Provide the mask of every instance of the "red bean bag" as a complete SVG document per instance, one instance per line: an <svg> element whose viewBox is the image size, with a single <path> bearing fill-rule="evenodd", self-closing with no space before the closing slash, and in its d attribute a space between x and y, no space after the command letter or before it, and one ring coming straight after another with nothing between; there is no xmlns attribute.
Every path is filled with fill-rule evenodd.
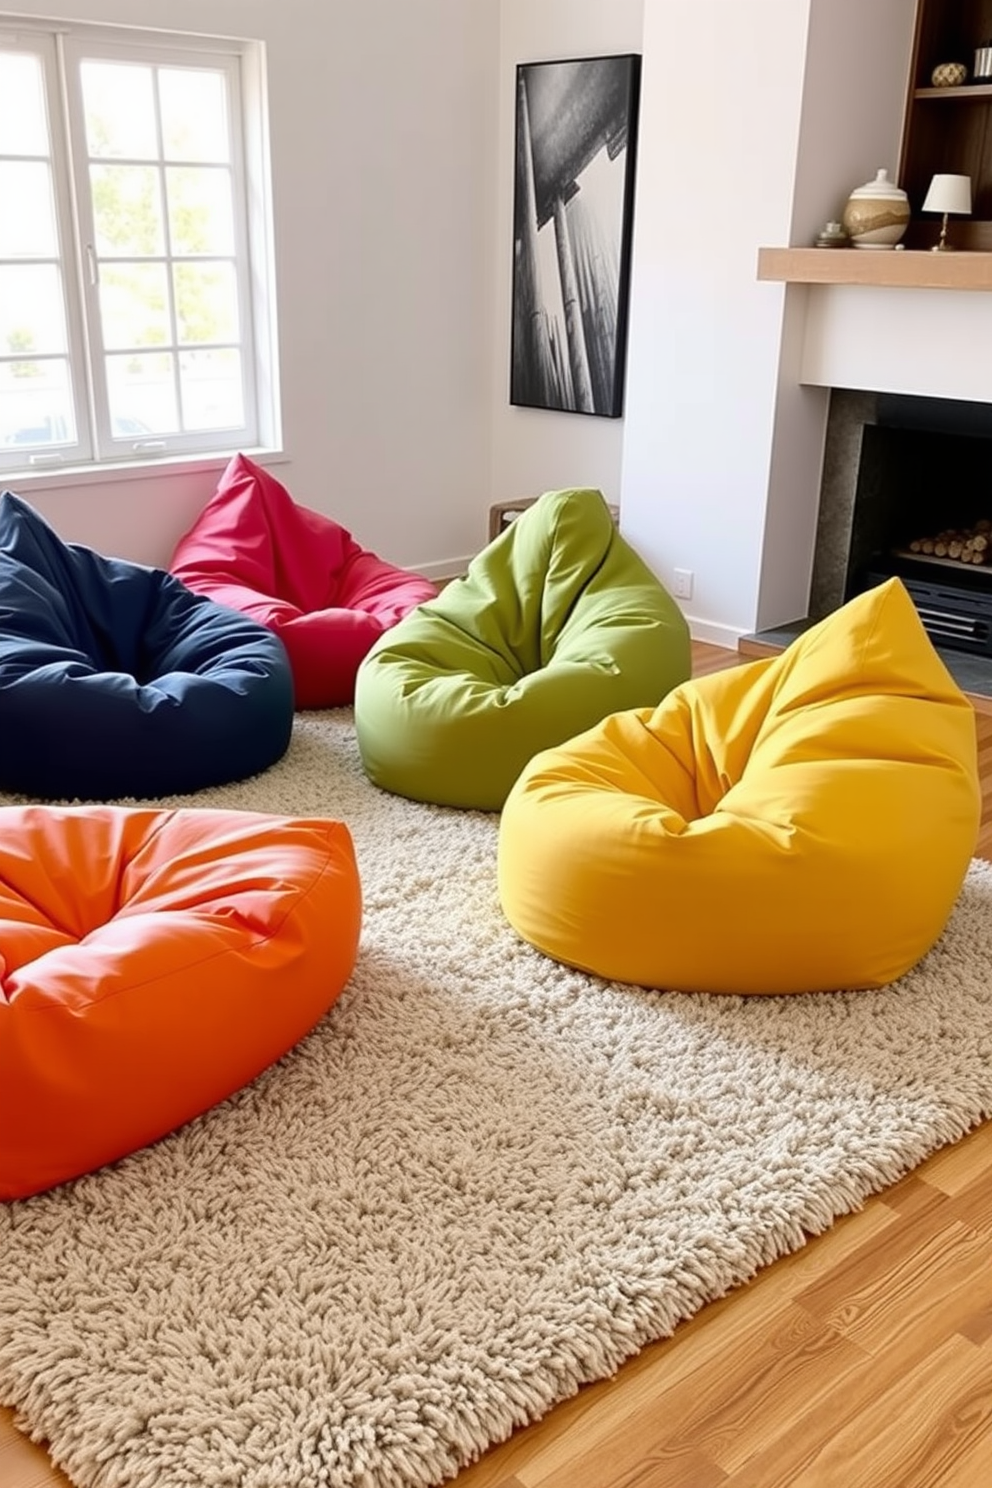
<svg viewBox="0 0 992 1488"><path fill-rule="evenodd" d="M361 895L351 836L343 823L226 810L31 805L0 808L0 1199L21 1198L87 1172L155 1140L241 1088L301 1039L335 1001L353 970L360 931Z"/></svg>
<svg viewBox="0 0 992 1488"><path fill-rule="evenodd" d="M325 515L297 505L283 485L243 454L232 458L213 497L178 544L170 565L171 572L196 592L246 614L274 631L282 639L291 661L298 708L332 707L352 702L357 668L375 640L423 601L436 596L436 587L418 574L396 567L360 547L346 530Z"/></svg>

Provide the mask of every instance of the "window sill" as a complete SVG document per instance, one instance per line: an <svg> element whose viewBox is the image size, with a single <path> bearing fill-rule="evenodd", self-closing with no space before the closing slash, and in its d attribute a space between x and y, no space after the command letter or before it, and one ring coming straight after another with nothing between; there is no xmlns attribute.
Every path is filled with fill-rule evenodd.
<svg viewBox="0 0 992 1488"><path fill-rule="evenodd" d="M173 456L158 460L124 461L100 464L49 466L41 468L0 471L0 489L17 489L23 493L29 489L38 491L111 484L180 475L192 475L222 471L235 454L243 453L262 466L285 464L289 457L282 449L263 447L184 456Z"/></svg>

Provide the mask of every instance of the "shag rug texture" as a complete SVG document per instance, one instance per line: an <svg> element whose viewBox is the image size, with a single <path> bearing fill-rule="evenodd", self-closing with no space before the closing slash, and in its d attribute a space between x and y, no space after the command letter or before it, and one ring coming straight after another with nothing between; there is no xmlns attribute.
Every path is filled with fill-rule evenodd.
<svg viewBox="0 0 992 1488"><path fill-rule="evenodd" d="M357 970L338 1004L303 1043L235 1097L148 1149L48 1194L0 1207L0 1396L80 1488L420 1488L441 1483L519 1425L535 1418L821 1230L992 1112L992 869L975 861L943 939L911 974L885 991L750 999L650 993L564 969L520 942L500 915L495 878L497 816L426 807L378 791L362 775L349 710L299 715L288 755L260 778L169 802L333 816L352 827L364 889L366 919Z"/></svg>

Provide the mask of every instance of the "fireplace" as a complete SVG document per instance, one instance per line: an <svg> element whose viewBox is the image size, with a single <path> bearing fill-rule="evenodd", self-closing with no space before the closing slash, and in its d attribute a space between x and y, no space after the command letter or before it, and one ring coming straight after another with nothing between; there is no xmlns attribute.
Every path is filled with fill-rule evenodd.
<svg viewBox="0 0 992 1488"><path fill-rule="evenodd" d="M896 574L903 580L935 645L992 658L992 408L989 404L887 394L855 393L837 389L831 393L810 606L811 618L819 618L864 589Z"/></svg>

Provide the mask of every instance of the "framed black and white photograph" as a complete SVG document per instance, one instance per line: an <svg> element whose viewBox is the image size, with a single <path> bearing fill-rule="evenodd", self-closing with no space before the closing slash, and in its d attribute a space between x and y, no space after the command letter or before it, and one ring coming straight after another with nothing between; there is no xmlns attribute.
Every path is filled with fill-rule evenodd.
<svg viewBox="0 0 992 1488"><path fill-rule="evenodd" d="M612 417L622 413L641 56L629 54L596 58L520 64L516 70L514 221L510 403L517 405Z"/></svg>

